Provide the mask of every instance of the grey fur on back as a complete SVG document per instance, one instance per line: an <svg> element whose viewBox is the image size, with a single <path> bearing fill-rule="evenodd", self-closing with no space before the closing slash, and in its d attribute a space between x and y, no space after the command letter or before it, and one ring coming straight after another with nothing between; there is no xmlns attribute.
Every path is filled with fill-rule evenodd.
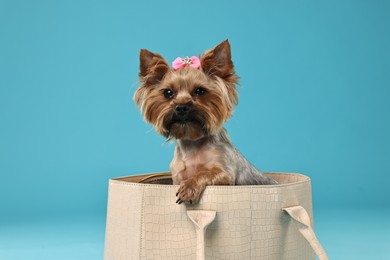
<svg viewBox="0 0 390 260"><path fill-rule="evenodd" d="M213 144L217 146L221 149L225 149L226 160L225 164L228 170L235 178L235 185L267 185L278 184L275 180L267 176L259 170L247 160L244 157L232 144L225 129L222 129L219 134L219 135L215 137Z"/></svg>

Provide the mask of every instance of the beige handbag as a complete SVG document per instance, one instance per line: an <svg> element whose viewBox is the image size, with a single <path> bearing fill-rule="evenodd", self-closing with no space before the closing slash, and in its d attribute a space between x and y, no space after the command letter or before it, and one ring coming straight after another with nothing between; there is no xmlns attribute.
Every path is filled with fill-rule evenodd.
<svg viewBox="0 0 390 260"><path fill-rule="evenodd" d="M172 181L168 173L161 173L117 178L109 180L109 190L104 260L133 259L181 259L257 259L278 260L283 259L314 260L316 254L320 260L329 259L316 237L313 230L312 200L310 179L304 175L281 173L266 173L278 181L279 185L257 186L207 186L198 205L177 205L175 195L178 189L178 185L171 185Z"/></svg>

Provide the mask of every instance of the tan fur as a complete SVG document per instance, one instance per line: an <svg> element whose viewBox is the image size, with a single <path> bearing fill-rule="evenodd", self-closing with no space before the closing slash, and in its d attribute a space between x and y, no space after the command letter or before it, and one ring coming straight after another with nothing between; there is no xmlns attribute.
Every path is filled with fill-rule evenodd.
<svg viewBox="0 0 390 260"><path fill-rule="evenodd" d="M231 116L238 101L236 87L238 77L235 73L233 64L231 60L230 43L226 40L213 49L206 52L201 58L201 69L186 67L175 71L171 69L166 61L159 55L146 50L140 50L140 80L142 84L135 93L134 99L144 115L145 120L153 125L157 132L169 139L175 139L177 143L174 156L170 166L174 184L180 184L177 203L186 202L195 203L199 200L201 193L207 185L263 184L276 183L264 175L252 166L231 144L223 125ZM176 108L183 105L189 108L188 119L177 120ZM196 95L196 90L200 88L206 92L201 95ZM169 97L165 96L167 90L172 91L173 95Z"/></svg>

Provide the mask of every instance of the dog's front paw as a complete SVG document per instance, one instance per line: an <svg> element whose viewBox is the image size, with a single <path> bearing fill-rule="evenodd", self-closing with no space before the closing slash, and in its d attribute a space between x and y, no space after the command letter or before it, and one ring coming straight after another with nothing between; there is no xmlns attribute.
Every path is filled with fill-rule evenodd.
<svg viewBox="0 0 390 260"><path fill-rule="evenodd" d="M200 196L202 192L205 188L205 186L201 185L197 182L192 179L188 179L190 180L183 181L180 185L180 187L176 195L178 198L176 202L176 203L180 204L183 202L187 202L191 204L196 204L199 200Z"/></svg>

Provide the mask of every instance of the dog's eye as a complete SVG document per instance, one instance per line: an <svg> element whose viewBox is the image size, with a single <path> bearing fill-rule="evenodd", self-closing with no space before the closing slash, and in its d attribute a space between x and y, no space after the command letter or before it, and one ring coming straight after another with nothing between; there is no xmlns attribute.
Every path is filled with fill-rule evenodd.
<svg viewBox="0 0 390 260"><path fill-rule="evenodd" d="M195 96L201 96L205 94L206 92L207 91L203 88L196 88L193 93L194 93Z"/></svg>
<svg viewBox="0 0 390 260"><path fill-rule="evenodd" d="M165 89L164 92L164 94L165 98L170 99L174 96L174 94L173 90L169 89Z"/></svg>

